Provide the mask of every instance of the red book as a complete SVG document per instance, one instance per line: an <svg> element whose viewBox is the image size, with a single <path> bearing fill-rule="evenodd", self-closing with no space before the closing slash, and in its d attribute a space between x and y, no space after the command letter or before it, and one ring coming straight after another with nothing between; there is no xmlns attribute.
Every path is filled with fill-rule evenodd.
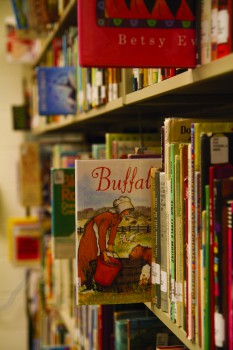
<svg viewBox="0 0 233 350"><path fill-rule="evenodd" d="M233 291L233 279L232 275L233 265L233 254L232 250L233 238L233 202L231 201L232 202L228 205L230 206L228 213L228 240L227 244L228 250L228 275L227 273L228 279L228 313L228 340L229 350L233 350L233 331L232 333L233 325L233 297L232 299Z"/></svg>
<svg viewBox="0 0 233 350"><path fill-rule="evenodd" d="M187 67L191 68L196 66L196 30L195 1L169 1L159 0L155 1L137 0L98 0L89 2L82 0L78 0L78 28L79 38L78 42L79 62L80 66L109 67L168 67L172 68Z"/></svg>

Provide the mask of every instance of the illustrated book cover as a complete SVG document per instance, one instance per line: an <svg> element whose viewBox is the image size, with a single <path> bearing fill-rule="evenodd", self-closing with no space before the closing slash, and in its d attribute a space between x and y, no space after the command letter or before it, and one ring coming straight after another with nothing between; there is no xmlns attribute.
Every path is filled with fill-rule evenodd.
<svg viewBox="0 0 233 350"><path fill-rule="evenodd" d="M196 66L196 20L195 1L169 1L161 0L154 1L116 0L117 1L108 0L104 1L98 0L90 2L79 0L78 3L79 62L80 66L95 67L174 67L187 67L191 68ZM86 19L88 16L88 26Z"/></svg>
<svg viewBox="0 0 233 350"><path fill-rule="evenodd" d="M37 142L23 142L20 146L19 172L19 192L20 202L22 206L29 207L36 207L41 205L42 203L41 175L40 154L40 148Z"/></svg>
<svg viewBox="0 0 233 350"><path fill-rule="evenodd" d="M52 246L53 254L54 258L75 258L75 173L74 168L51 168L51 177L52 221Z"/></svg>
<svg viewBox="0 0 233 350"><path fill-rule="evenodd" d="M8 257L10 262L17 266L39 266L40 262L41 254L40 229L40 225L37 218L32 216L26 217L12 217L8 218Z"/></svg>
<svg viewBox="0 0 233 350"><path fill-rule="evenodd" d="M37 70L38 97L38 107L40 115L59 115L76 114L76 96L77 92L76 85L76 68L72 66L67 66L63 67L38 67Z"/></svg>
<svg viewBox="0 0 233 350"><path fill-rule="evenodd" d="M77 269L77 304L96 304L139 303L151 300L151 238L152 234L151 225L151 185L150 172L152 167L161 167L161 159L123 159L119 160L77 160L75 166L76 210L76 247Z"/></svg>

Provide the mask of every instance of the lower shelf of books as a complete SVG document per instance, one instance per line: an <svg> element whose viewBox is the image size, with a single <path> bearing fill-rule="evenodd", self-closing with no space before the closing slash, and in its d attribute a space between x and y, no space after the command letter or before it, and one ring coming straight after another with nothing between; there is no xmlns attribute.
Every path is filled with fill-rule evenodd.
<svg viewBox="0 0 233 350"><path fill-rule="evenodd" d="M149 302L145 303L145 305L162 321L172 332L175 335L182 341L182 343L188 347L188 349L193 350L201 350L200 346L197 344L196 344L188 339L185 331L179 327L173 322L172 322L168 314L159 309L155 306Z"/></svg>

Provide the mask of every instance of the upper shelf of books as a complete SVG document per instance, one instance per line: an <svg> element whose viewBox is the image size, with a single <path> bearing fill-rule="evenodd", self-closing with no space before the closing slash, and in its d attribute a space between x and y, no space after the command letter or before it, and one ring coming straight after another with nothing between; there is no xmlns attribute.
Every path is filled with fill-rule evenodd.
<svg viewBox="0 0 233 350"><path fill-rule="evenodd" d="M132 69L123 69L121 87L121 94L117 99L98 107L92 108L86 112L82 112L75 115L64 118L60 118L59 121L52 123L47 123L43 117L38 118L34 130L35 133L41 133L63 128L68 129L75 126L78 128L86 124L111 123L115 120L120 121L126 121L126 115L128 122L135 120L135 116L139 110L143 117L151 120L151 117L158 118L172 115L205 117L206 116L231 116L233 104L232 93L233 95L233 53L220 59L194 69L190 69L178 75L136 91L132 91Z"/></svg>
<svg viewBox="0 0 233 350"><path fill-rule="evenodd" d="M140 114L143 120L153 120L170 116L195 116L199 117L212 116L230 116L232 111L233 103L232 97L233 91L233 53L192 69L187 69L180 73L170 77L163 77L159 79L154 83L148 82L148 76L146 84L136 90L134 84L135 74L140 74L140 70L135 73L136 69L124 68L120 69L121 78L117 88L118 92L114 98L108 99L99 105L94 103L91 107L83 110L79 108L76 114L64 117L56 118L56 122L48 122L48 119L38 115L33 122L33 132L36 134L62 129L66 130L76 128L77 129L91 125L97 125L101 123L106 125L116 122L135 122L135 115ZM67 27L75 25L77 0L70 0L58 21L55 25L53 30L48 36L43 45L38 57L33 63L34 68L42 64L54 38L62 34ZM142 74L153 74L153 69L148 69ZM79 87L77 95L79 94Z"/></svg>

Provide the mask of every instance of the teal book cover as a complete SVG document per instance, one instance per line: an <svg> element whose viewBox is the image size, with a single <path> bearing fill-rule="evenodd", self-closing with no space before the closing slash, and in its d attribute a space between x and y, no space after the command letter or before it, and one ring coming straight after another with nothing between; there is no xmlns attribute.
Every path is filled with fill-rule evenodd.
<svg viewBox="0 0 233 350"><path fill-rule="evenodd" d="M38 98L38 109L40 115L62 115L75 114L77 109L77 103L76 72L76 68L72 66L66 66L64 67L38 67L37 70Z"/></svg>
<svg viewBox="0 0 233 350"><path fill-rule="evenodd" d="M74 258L75 254L75 247L74 249L75 241L75 175L74 168L51 168L51 188L52 210L52 244L53 254L54 258Z"/></svg>

